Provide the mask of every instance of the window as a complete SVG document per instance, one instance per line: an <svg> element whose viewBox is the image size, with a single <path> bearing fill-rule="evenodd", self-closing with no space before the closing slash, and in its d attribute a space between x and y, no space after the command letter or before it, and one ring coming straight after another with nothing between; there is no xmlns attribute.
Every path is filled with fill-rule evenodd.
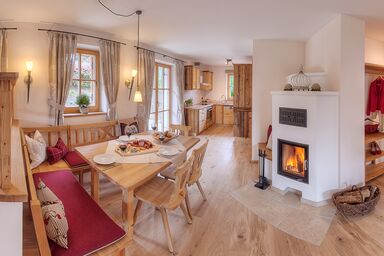
<svg viewBox="0 0 384 256"><path fill-rule="evenodd" d="M232 98L233 100L234 92L234 75L232 71L231 73L227 73L226 75L227 89L227 99L231 100Z"/></svg>
<svg viewBox="0 0 384 256"><path fill-rule="evenodd" d="M99 111L99 55L98 51L94 51L81 49L77 49L75 60L75 64L73 76L72 83L69 90L68 97L66 103L66 107L65 112L70 113L79 112L78 106L76 103L76 99L79 95L84 94L88 95L90 99L89 111Z"/></svg>
<svg viewBox="0 0 384 256"><path fill-rule="evenodd" d="M156 63L155 74L155 81L153 86L153 90L151 106L151 111L149 121L149 126L150 128L154 123L159 131L164 131L169 129L169 123L171 111L170 111L171 75L171 66L163 64Z"/></svg>

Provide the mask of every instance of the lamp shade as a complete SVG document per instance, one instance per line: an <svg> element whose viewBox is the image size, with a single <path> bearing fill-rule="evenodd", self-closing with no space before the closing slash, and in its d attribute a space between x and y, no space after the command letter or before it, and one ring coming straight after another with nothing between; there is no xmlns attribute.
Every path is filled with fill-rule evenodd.
<svg viewBox="0 0 384 256"><path fill-rule="evenodd" d="M138 72L136 69L133 69L132 72L132 77L136 77Z"/></svg>
<svg viewBox="0 0 384 256"><path fill-rule="evenodd" d="M27 71L32 71L33 67L33 61L26 61L26 67Z"/></svg>
<svg viewBox="0 0 384 256"><path fill-rule="evenodd" d="M139 102L137 103L142 102L142 95L140 91L141 90L137 90L135 93L134 98L134 102Z"/></svg>

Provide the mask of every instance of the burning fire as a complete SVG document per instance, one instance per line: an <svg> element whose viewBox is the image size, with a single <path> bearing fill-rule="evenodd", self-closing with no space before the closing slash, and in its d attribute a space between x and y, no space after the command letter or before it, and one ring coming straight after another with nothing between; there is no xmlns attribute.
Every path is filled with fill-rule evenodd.
<svg viewBox="0 0 384 256"><path fill-rule="evenodd" d="M285 163L284 170L291 173L298 174L302 176L306 175L305 174L305 165L304 167L305 161L305 153L304 148L300 147L284 145L284 154L285 161L282 163Z"/></svg>

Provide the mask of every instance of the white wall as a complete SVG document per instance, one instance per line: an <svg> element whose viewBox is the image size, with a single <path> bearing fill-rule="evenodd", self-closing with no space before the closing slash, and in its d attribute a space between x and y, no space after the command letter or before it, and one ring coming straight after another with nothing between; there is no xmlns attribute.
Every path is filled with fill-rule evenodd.
<svg viewBox="0 0 384 256"><path fill-rule="evenodd" d="M253 45L253 69L252 122L252 151L253 159L257 159L258 143L266 141L267 129L272 120L272 99L270 93L272 91L279 90L283 90L286 83L286 76L298 72L305 59L304 54L304 43L300 42L279 40L254 40Z"/></svg>
<svg viewBox="0 0 384 256"><path fill-rule="evenodd" d="M380 65L384 65L384 42L369 38L365 38L365 62L368 63Z"/></svg>
<svg viewBox="0 0 384 256"><path fill-rule="evenodd" d="M339 90L340 57L341 37L341 19L334 19L321 29L317 32L306 42L305 49L305 68L306 72L326 72L327 76L327 80L328 84L323 86L322 90Z"/></svg>
<svg viewBox="0 0 384 256"><path fill-rule="evenodd" d="M0 202L0 225L1 229L0 236L0 241L1 255L22 255L23 243L22 227L23 223L23 219L22 215L23 209L23 203Z"/></svg>
<svg viewBox="0 0 384 256"><path fill-rule="evenodd" d="M18 27L18 31L8 31L8 46L8 71L14 71L19 72L19 77L15 91L15 116L23 121L23 125L37 125L45 125L49 124L49 108L47 101L49 96L48 75L48 40L47 33L36 31L42 25L29 23L15 23L14 26ZM119 118L125 118L134 116L137 112L136 104L133 101L134 90L133 89L131 102L128 99L128 90L124 84L124 80L131 78L131 69L135 68L136 64L136 50L128 41L126 46L121 46L121 60L120 85L117 103L117 109ZM23 81L26 74L25 62L31 59L34 63L32 74L33 82L31 86L30 103L27 105L26 98L27 93L26 86ZM84 123L97 122L106 120L106 115L76 118L67 118L64 123ZM61 26L54 29L66 30L90 34L103 37L104 35L92 31L82 30ZM78 38L79 43L97 47L99 40L82 37ZM118 40L118 38L108 38Z"/></svg>

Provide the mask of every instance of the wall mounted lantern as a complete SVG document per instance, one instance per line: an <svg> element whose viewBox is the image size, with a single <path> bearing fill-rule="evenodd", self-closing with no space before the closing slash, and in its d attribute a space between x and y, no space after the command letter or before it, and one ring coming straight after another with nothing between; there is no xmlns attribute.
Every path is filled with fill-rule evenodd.
<svg viewBox="0 0 384 256"><path fill-rule="evenodd" d="M30 87L32 83L33 80L31 74L33 67L33 61L27 61L26 64L26 68L28 73L26 77L25 76L24 81L27 85L27 103L29 103L30 93Z"/></svg>
<svg viewBox="0 0 384 256"><path fill-rule="evenodd" d="M130 79L125 80L125 84L130 91L129 92L129 100L131 100L131 96L132 90L134 84L135 78L137 75L137 71L138 70L134 69L132 71L132 78Z"/></svg>

